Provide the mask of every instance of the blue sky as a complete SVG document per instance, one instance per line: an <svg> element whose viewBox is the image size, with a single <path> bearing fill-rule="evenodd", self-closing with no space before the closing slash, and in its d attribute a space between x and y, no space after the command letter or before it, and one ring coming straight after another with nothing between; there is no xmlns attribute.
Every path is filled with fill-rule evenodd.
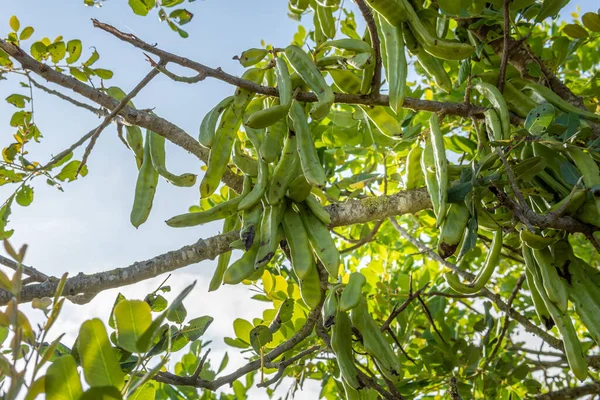
<svg viewBox="0 0 600 400"><path fill-rule="evenodd" d="M136 231L128 221L137 172L132 155L118 140L115 129L112 125L103 132L88 163L90 172L86 178L64 185L64 194L50 187L40 178L35 183L35 201L28 209L14 205L10 227L17 229L11 241L16 246L26 243L30 246L26 262L51 275L89 273L128 265L216 234L222 228L219 222L195 228L178 230L167 227L163 221L198 202L198 188L177 188L161 180L149 220ZM124 0L107 0L102 8L85 7L82 0L60 1L2 0L0 30L8 32L8 17L17 14L22 26L33 25L35 32L27 47L35 40L62 35L66 40L81 39L84 46L83 58L89 56L91 46L96 47L101 57L95 66L114 70L115 76L106 84L119 86L128 93L149 70L145 57L140 51L93 27L89 18L96 18L171 52L186 56L212 67L220 67L231 73L240 74L243 69L232 57L251 47L260 47L262 40L280 47L289 44L298 24L287 17L287 0L200 0L186 5L196 16L185 28L191 36L184 40L157 20L156 13L146 18L134 16ZM215 266L214 262L206 261L175 272L169 281L175 294L193 280L198 279L198 285L186 302L190 317L210 314L216 317L206 337L214 340L212 358L217 365L225 349L222 337L233 336L232 321L237 317L248 319L260 316L265 303L250 301L247 287L223 287L214 293L206 293ZM174 122L194 137L204 114L220 100L234 92L231 86L212 79L193 85L173 82L159 75L133 100L138 108L153 108L157 114ZM42 144L30 147L31 158L42 162L67 147L100 122L95 116L36 90L34 94L35 119L44 136ZM85 307L67 304L52 336L65 332L67 346L73 341L80 323L85 319L97 316L106 321L117 290L104 292ZM200 172L200 161L179 148L167 144L167 163L172 172ZM122 289L128 298L141 298L164 280L164 276ZM4 146L14 130L7 123L15 108L2 102L0 106L0 130ZM0 95L2 99L15 91L25 94L16 81L0 81ZM317 383L307 386L300 398L316 398ZM592 0L578 2L584 11L596 10L598 3ZM244 361L234 348L229 370ZM0 188L0 198L5 199L13 188L5 186ZM41 318L40 311L32 311L29 315ZM567 6L567 13L575 10L574 3Z"/></svg>

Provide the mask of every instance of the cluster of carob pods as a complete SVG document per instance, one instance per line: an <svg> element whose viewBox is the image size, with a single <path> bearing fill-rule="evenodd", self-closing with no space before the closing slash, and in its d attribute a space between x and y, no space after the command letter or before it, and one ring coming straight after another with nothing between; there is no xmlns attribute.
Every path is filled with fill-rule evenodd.
<svg viewBox="0 0 600 400"><path fill-rule="evenodd" d="M399 360L369 312L362 289L366 282L364 275L354 272L345 286L339 283L340 256L329 231L330 217L310 190L325 187L328 181L311 134L310 121L320 121L329 115L335 99L334 91L352 94L369 94L375 66L374 54L367 30L363 40L353 38L335 39L333 12L339 5L337 0L291 1L290 12L300 14L309 6L314 9L317 46L310 55L294 44L284 49L249 49L238 59L247 69L242 79L278 88L278 98L261 97L248 88L237 88L234 94L218 103L202 120L198 142L211 151L206 172L199 187L202 199L214 194L231 160L245 178L242 192L206 210L194 205L189 212L165 221L172 227L190 227L224 218L223 233L240 229L240 238L231 245L245 253L230 265L231 251L221 255L209 288L214 291L222 284L232 284L259 279L281 245L286 249L307 307L316 308L323 302L317 262L324 267L332 281L322 309L324 326L332 329L332 345L349 399L365 397L352 350L352 326L360 332L365 352L374 359L386 379L395 382L402 377ZM575 256L564 232L549 229L533 232L515 221L514 215L486 188L489 183L505 182L510 171L526 195L529 207L539 214L567 215L600 228L600 198L593 195L600 190L600 175L595 156L578 146L545 136L532 141L524 140L513 146L509 172L500 148L511 140L510 111L523 118L542 103L549 103L562 112L578 115L582 127L588 126L585 119L599 121L600 116L569 104L545 86L518 78L510 68L502 94L494 85L499 75L493 72L481 73L471 87L493 106L485 112L485 123L478 134L478 150L469 165L449 165L438 115L431 114L429 140L423 148L417 142L408 154L405 167L406 189L416 188L421 181L426 184L440 231L437 250L444 259L453 256L459 248L459 260L474 244L467 244L466 232L480 229L491 236L490 252L473 281L464 284L455 273L444 274L449 287L460 293L476 293L486 285L500 261L503 243L511 242L521 247L529 285L539 319L548 329L555 323L564 341L568 362L576 377L583 380L587 375L586 361L567 309L569 299L592 337L600 346L600 272ZM441 60L462 60L474 53L473 45L444 39L448 30L448 17L419 19L419 1L395 0L367 0L375 12L391 112L386 107L356 105L378 130L376 138L384 145L395 142L399 133L394 113L401 112L406 91L407 49L442 90L452 91L452 83ZM145 142L138 127L127 127L127 141L137 157L139 172L131 221L136 228L148 218L159 175L178 186L194 186L194 174L173 175L165 167L164 138L148 130ZM455 179L472 184L469 199L450 199ZM310 90L318 97L312 105L295 100L296 92ZM268 55L274 56L264 67L253 67ZM332 86L326 82L323 71L334 81Z"/></svg>

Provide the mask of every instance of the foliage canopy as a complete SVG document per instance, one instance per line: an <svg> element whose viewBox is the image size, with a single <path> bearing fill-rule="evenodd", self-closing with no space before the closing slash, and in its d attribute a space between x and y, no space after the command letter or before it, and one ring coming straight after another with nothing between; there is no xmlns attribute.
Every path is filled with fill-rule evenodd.
<svg viewBox="0 0 600 400"><path fill-rule="evenodd" d="M0 208L0 236L10 257L0 260L13 274L0 273L0 343L0 373L4 398L93 399L245 398L253 386L265 387L269 396L277 386L292 383L286 397L299 394L306 379L321 381L321 399L440 399L565 399L600 393L600 296L600 212L599 13L573 14L571 24L556 18L568 2L563 0L424 0L290 0L288 17L299 22L292 40L249 49L236 57L246 70L240 78L150 44L154 38L140 38L93 19L94 26L146 54L152 70L132 88L110 86L116 61L74 38L49 39L13 15L0 45L0 79L20 81L22 89L4 99L15 110L9 121L14 133L1 152L0 184L12 190ZM223 220L222 234L124 268L88 275L50 277L24 264L26 247L16 251L8 241L15 229L9 222L12 207L28 207L34 200L34 181L57 187L88 175L87 160L99 135L113 122L120 142L130 149L139 173L130 218L136 228L152 217L153 198L161 181L200 193L200 202L165 222L174 229ZM188 314L185 300L195 283L168 302L164 284L141 300L117 296L109 320L91 319L82 324L76 342L45 341L66 300L82 305L104 290L127 285L218 256L217 266L208 290L218 290L222 284L244 284L253 288L252 298L270 306L252 320L236 319L226 345L247 355L249 363L229 372L227 356L215 361L203 336L215 316ZM232 96L218 100L193 135L153 111L136 109L132 100L160 73L177 82L200 85L208 77L232 84ZM43 140L43 128L35 124L32 94L40 90L98 115L103 121L66 150L48 160L33 160L29 151ZM128 0L132 12L139 16L156 15L185 40L193 40L183 28L194 19L183 0ZM207 165L201 173L173 173L166 164L166 139L196 156ZM34 328L18 306L25 301L45 313L46 323ZM524 330L537 336L551 351L534 350L516 336ZM193 76L173 74L170 64L188 68ZM179 359L172 371L165 367L171 356ZM85 5L102 6L102 0L84 0ZM232 249L241 250L241 257L233 260ZM87 101L74 100L72 91Z"/></svg>

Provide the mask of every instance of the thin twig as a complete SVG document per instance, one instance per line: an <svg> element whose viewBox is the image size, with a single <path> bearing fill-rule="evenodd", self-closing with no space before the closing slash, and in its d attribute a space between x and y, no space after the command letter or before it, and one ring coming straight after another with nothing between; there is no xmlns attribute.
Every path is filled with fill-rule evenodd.
<svg viewBox="0 0 600 400"><path fill-rule="evenodd" d="M82 102L76 100L60 92L51 89L37 82L33 78L29 77L29 79L34 86L49 94L53 95L62 99L78 107L83 108L95 114L100 117L105 116L109 113L101 108L95 108L92 106Z"/></svg>
<svg viewBox="0 0 600 400"><path fill-rule="evenodd" d="M416 365L416 361L408 355L408 354L403 348L397 337L390 327L388 325L387 330L387 331L390 335L400 350L409 361Z"/></svg>
<svg viewBox="0 0 600 400"><path fill-rule="evenodd" d="M485 368L493 358L494 358L498 351L508 330L510 320L510 316L507 312L504 319L503 327L500 335L491 354L485 361L481 369L485 371ZM521 288L525 280L525 274L522 274L517 281L507 302L508 309L510 308L517 294Z"/></svg>
<svg viewBox="0 0 600 400"><path fill-rule="evenodd" d="M280 380L284 374L285 370L288 366L305 357L317 351L321 350L321 346L315 345L299 353L293 357L287 360L283 359L277 364L273 366L271 365L266 365L267 367L272 368L278 368L277 372L274 376L267 380L257 384L257 387L267 387L272 384Z"/></svg>
<svg viewBox="0 0 600 400"><path fill-rule="evenodd" d="M510 0L504 0L504 24L503 31L504 37L504 44L501 61L498 82L497 86L500 92L504 92L503 91L505 80L505 75L509 57L510 48L509 44L510 30L510 13L509 9L510 5Z"/></svg>
<svg viewBox="0 0 600 400"><path fill-rule="evenodd" d="M362 238L357 242L353 245L347 248L340 250L341 255L342 254L350 252L372 241L383 223L386 220L379 220L375 225L371 232L367 235Z"/></svg>
<svg viewBox="0 0 600 400"><path fill-rule="evenodd" d="M192 376L192 379L197 380L202 370L208 356L211 350L210 348L209 348L204 355L200 361L197 367Z"/></svg>
<svg viewBox="0 0 600 400"><path fill-rule="evenodd" d="M394 307L390 315L382 325L381 330L382 332L390 327L391 324L398 315L406 309L415 298L416 298L428 287L429 283L427 283L421 288L412 294L398 307Z"/></svg>
<svg viewBox="0 0 600 400"><path fill-rule="evenodd" d="M96 129L92 135L89 143L85 150L80 164L75 175L77 176L81 170L86 164L88 158L98 138L102 132L128 103L132 99L155 77L161 72L157 68L153 67L151 71L138 83L131 92L127 94L102 122ZM161 60L158 64L160 66L166 65L166 62Z"/></svg>
<svg viewBox="0 0 600 400"><path fill-rule="evenodd" d="M421 296L417 296L417 298L424 310L427 318L436 334L437 334L444 344L448 344L441 333L438 329L432 316L430 312L430 311L425 303L422 299Z"/></svg>

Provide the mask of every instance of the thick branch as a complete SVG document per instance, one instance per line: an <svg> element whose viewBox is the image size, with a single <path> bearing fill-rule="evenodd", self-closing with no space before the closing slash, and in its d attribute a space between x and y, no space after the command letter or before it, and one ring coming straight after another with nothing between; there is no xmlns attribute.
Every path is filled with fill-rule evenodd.
<svg viewBox="0 0 600 400"><path fill-rule="evenodd" d="M185 246L180 249L168 252L144 261L136 262L129 266L88 275L81 273L68 279L63 292L64 296L72 296L82 293L97 293L106 290L132 284L208 259L213 259L222 253L230 250L229 243L238 238L239 232L232 232L225 234L219 235L206 239L202 239L192 245ZM23 287L19 297L19 302L29 302L35 298L50 297L54 295L59 279L51 279L39 284L33 284ZM6 305L12 296L4 291L0 291L0 305Z"/></svg>
<svg viewBox="0 0 600 400"><path fill-rule="evenodd" d="M155 257L151 259L135 263L130 266L89 275L79 274L68 279L63 295L74 296L82 293L91 294L96 294L102 291L135 283L208 259L213 259L220 254L230 250L230 243L239 238L239 231L233 231L228 233L200 240L194 244ZM401 192L394 195L348 201L344 203L327 206L326 210L331 214L332 227L383 219L391 215L398 215L415 212L431 207L426 191L420 189L411 191ZM29 302L35 298L47 296L53 296L57 286L57 280L49 280L43 283L24 286L20 298L20 302ZM11 297L8 293L0 290L0 306L6 304Z"/></svg>
<svg viewBox="0 0 600 400"><path fill-rule="evenodd" d="M214 78L230 84L250 90L256 93L274 97L278 97L278 92L275 88L261 85L224 72L221 68L212 68L187 58L173 54L141 40L134 35L122 32L112 26L93 19L94 26L101 29L126 42L144 51L155 55L166 61L194 70L201 76ZM419 111L442 112L449 115L456 115L464 117L483 117L484 107L471 106L463 103L448 103L415 99L406 97L404 102L403 107ZM339 103L389 106L389 96L377 94L369 95L360 95L336 93L334 102ZM301 92L296 95L297 100L305 102L317 102L315 93Z"/></svg>
<svg viewBox="0 0 600 400"><path fill-rule="evenodd" d="M88 85L70 76L57 72L49 66L35 60L18 47L0 38L0 47L21 64L24 69L29 70L42 77L48 81L69 89L108 109L113 109L118 106L119 102L103 92ZM197 141L178 126L154 114L125 106L119 114L130 124L152 130L175 144L192 153L204 162L208 162L209 150L202 147ZM227 169L222 180L226 184L236 191L241 193L242 183L242 178Z"/></svg>

